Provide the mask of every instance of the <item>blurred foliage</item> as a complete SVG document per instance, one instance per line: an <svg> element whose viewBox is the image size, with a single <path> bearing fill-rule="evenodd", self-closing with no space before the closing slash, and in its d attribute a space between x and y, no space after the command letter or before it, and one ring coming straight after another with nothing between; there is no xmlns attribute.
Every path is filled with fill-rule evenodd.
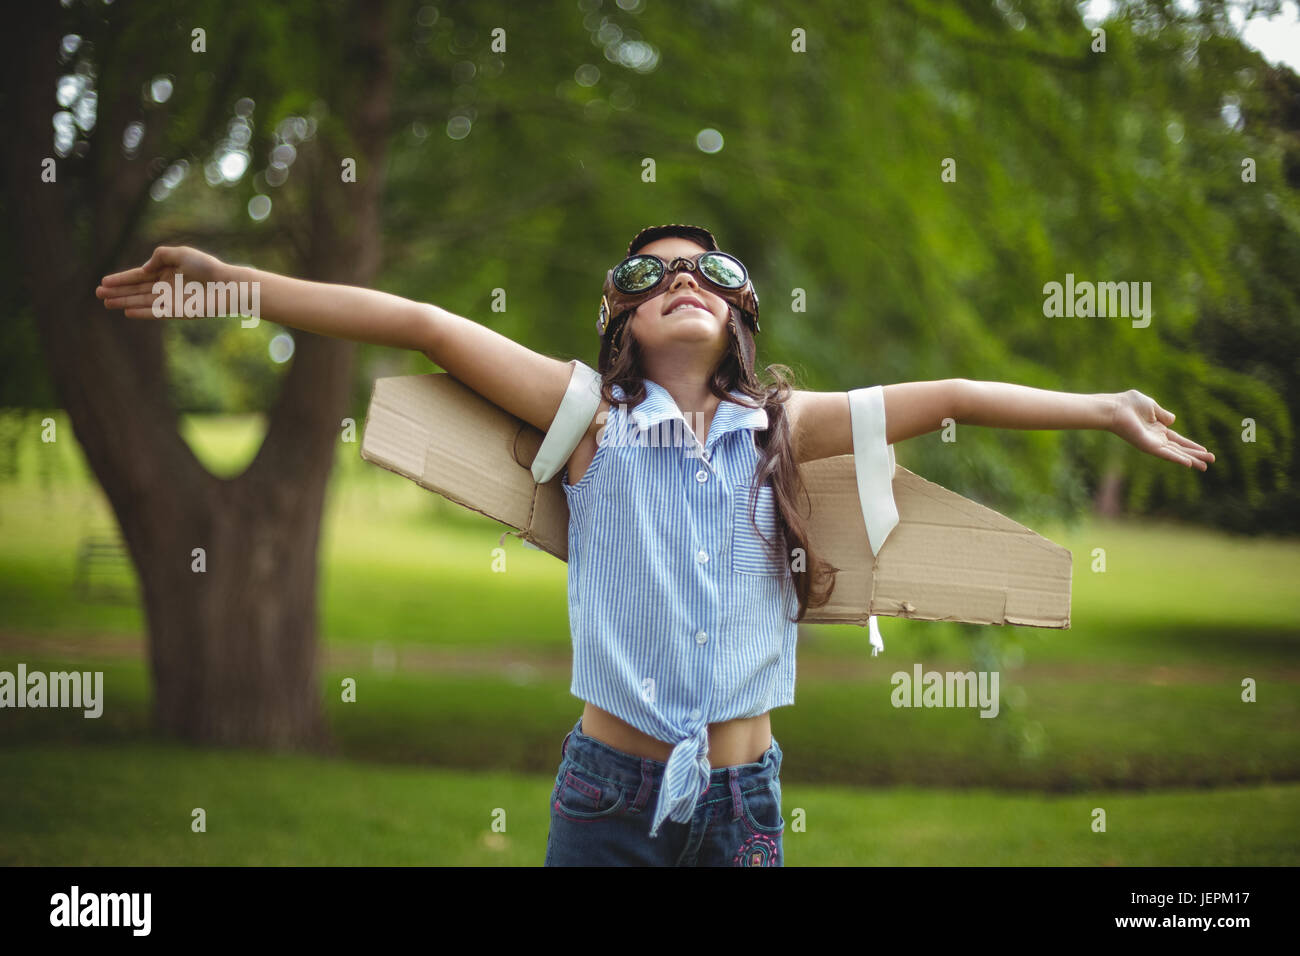
<svg viewBox="0 0 1300 956"><path fill-rule="evenodd" d="M1079 4L1062 0L764 4L703 0L685 7L649 0L567 0L553 4L401 3L394 6L392 49L398 71L386 204L383 288L469 316L537 350L594 363L600 281L641 226L669 221L705 224L751 268L764 303L759 361L790 364L805 389L836 390L897 381L963 377L1090 393L1141 389L1178 415L1177 430L1211 448L1219 458L1205 475L1144 455L1105 433L961 430L955 445L928 435L899 448L901 464L1028 523L1079 514L1107 474L1121 474L1129 510L1174 515L1245 531L1300 531L1300 488L1291 482L1300 409L1300 312L1295 283L1300 242L1300 78L1269 64L1233 36L1226 2L1119 4L1104 25L1106 52L1096 52ZM293 114L331 122L328 104L313 98L313 79L332 66L311 56L312 25L339 5L298 3L240 8L238 22L250 27L256 130L253 165L240 183L212 188L194 173L153 210L145 232L278 272L312 220L312 184L293 170L282 187L264 182L270 130ZM174 324L168 335L176 400L184 411L267 409L284 368L268 359L269 323L250 333L232 321ZM1120 318L1045 318L1043 286L1070 273L1080 281L1150 281L1155 309L1147 329ZM429 371L425 358L362 349L353 406L360 423L373 376ZM25 384L2 394L9 404L40 394L30 372L34 336L7 331L4 369ZM199 110L180 78L171 115L177 139L205 143ZM245 210L254 192L273 197L271 217L253 223ZM722 150L704 153L696 136L709 128L722 134ZM148 3L99 14L141 19ZM1257 182L1242 182L1243 159L1256 162ZM806 31L806 53L791 50L794 29ZM506 51L492 52L492 30L505 30ZM1256 421L1256 442L1241 441L1245 418ZM496 288L506 290L506 312L490 309ZM956 161L956 182L941 180L944 159ZM806 293L807 311L793 312L794 289ZM655 182L643 181L644 160L655 160ZM219 69L226 47L207 54Z"/></svg>

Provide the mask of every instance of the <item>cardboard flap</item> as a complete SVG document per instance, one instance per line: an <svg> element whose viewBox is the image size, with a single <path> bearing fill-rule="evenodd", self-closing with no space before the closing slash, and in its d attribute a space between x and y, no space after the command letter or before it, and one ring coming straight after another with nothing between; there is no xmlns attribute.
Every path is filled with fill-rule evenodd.
<svg viewBox="0 0 1300 956"><path fill-rule="evenodd" d="M1071 552L996 512L897 466L892 486L900 520L874 562L861 511L852 454L804 463L800 468L812 505L808 526L812 547L839 570L829 604L808 614L809 621L866 624L870 614L984 624L1011 624L1063 628L1069 626Z"/></svg>
<svg viewBox="0 0 1300 956"><path fill-rule="evenodd" d="M529 526L533 487L532 479L513 462L513 448L517 428L509 426L512 418L446 375L381 378L375 383L363 433L361 458L374 462L456 502L518 529Z"/></svg>
<svg viewBox="0 0 1300 956"><path fill-rule="evenodd" d="M809 527L812 548L839 570L829 604L808 612L805 622L866 624L870 615L1059 628L1069 627L1071 552L1004 516L897 466L892 486L900 520L877 557L873 558L859 501L852 454L802 464L800 468L812 504ZM361 441L361 458L411 479L423 487L511 527L541 549L567 561L568 510L560 475L539 486L529 470L544 436L538 429L512 416L445 373L376 379Z"/></svg>

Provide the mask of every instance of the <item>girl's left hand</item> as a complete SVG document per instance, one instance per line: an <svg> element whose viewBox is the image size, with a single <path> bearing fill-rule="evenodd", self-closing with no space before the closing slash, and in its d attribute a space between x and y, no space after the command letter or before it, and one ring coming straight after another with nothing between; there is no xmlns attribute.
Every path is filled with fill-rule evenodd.
<svg viewBox="0 0 1300 956"><path fill-rule="evenodd" d="M1208 468L1207 462L1215 461L1215 456L1204 447L1180 435L1167 426L1175 420L1174 414L1163 409L1153 399L1134 389L1117 395L1110 430L1142 451L1204 471Z"/></svg>

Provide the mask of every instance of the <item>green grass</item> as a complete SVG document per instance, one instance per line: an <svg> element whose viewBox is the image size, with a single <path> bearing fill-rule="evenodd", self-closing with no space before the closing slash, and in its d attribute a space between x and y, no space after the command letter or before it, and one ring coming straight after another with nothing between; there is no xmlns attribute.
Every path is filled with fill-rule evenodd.
<svg viewBox="0 0 1300 956"><path fill-rule="evenodd" d="M356 445L341 445L326 507L321 556L321 641L336 663L323 668L322 691L334 744L334 759L190 750L155 737L149 727L150 688L143 648L126 658L109 646L143 634L139 607L77 600L71 586L78 542L115 526L102 494L88 478L67 422L57 415L60 441L47 445L25 433L11 476L0 481L0 635L36 634L48 652L11 654L0 643L0 669L104 669L107 704L97 721L64 711L0 710L0 779L19 783L0 788L0 862L462 862L539 863L545 846L546 798L562 739L582 709L568 691L569 639L564 564L506 538L507 572L491 569L503 528L360 460ZM806 809L808 830L786 834L789 863L1294 863L1300 846L1295 781L1300 780L1300 541L1231 536L1157 522L1089 522L1074 528L1037 529L1074 552L1072 629L988 628L881 618L886 654L872 658L864 627L801 627L796 705L772 712L773 731L786 753L782 776L787 806ZM1001 715L891 707L889 675L898 670L969 670L975 658L992 661L1001 674ZM255 418L187 420L186 433L201 460L227 477L247 466L261 433ZM437 649L475 657L478 670L441 672L419 665L418 654ZM370 651L384 643L398 656L395 674L372 669ZM493 662L517 652L548 666L505 671ZM1090 833L1088 812L1099 804L1111 814L1109 834ZM487 814L507 807L510 823L503 840L487 831ZM189 833L191 806L209 808L209 833ZM339 702L339 680L357 677L358 702ZM1240 701L1245 678L1257 682L1257 703ZM1093 571L1093 548L1105 548L1106 572Z"/></svg>
<svg viewBox="0 0 1300 956"><path fill-rule="evenodd" d="M320 621L324 641L375 641L471 648L541 648L563 653L569 648L565 564L506 538L507 571L493 572L493 551L506 527L450 503L360 459L358 445L340 443L323 526ZM986 628L1036 661L1126 660L1135 664L1176 663L1177 659L1296 664L1300 636L1300 541L1237 537L1160 522L1088 522L1078 527L1037 529L1074 552L1072 629ZM90 481L67 422L58 414L60 441L47 446L34 437L19 445L18 478L0 485L0 627L32 631L141 633L139 608L80 603L70 599L77 544L85 535L116 528L100 490ZM238 474L255 451L261 426L254 416L187 418L184 432L200 459L220 475ZM966 657L969 630L958 625L881 618L888 653ZM860 655L866 644L865 629L851 626L809 626L805 651ZM1093 548L1105 548L1106 571L1093 571ZM1188 645L1187 633L1207 638Z"/></svg>
<svg viewBox="0 0 1300 956"><path fill-rule="evenodd" d="M341 444L323 526L320 581L322 634L328 640L471 647L547 647L563 654L569 646L565 565L549 555L524 547L518 539L506 538L506 572L493 571L493 557L506 526L457 507L395 475L359 460L358 445ZM144 623L139 607L75 601L73 586L78 544L86 535L116 534L116 522L99 488L86 479L85 466L65 424L56 443L19 446L19 478L0 487L0 628L35 632L140 634ZM225 476L242 469L253 422L224 419L186 428L202 436L199 457ZM135 576L129 573L122 582L134 592ZM50 473L47 486L37 479L42 468Z"/></svg>
<svg viewBox="0 0 1300 956"><path fill-rule="evenodd" d="M553 774L475 773L395 766L362 765L314 758L137 744L93 747L25 747L0 750L0 777L24 786L6 789L0 821L0 865L504 865L540 865L544 857ZM906 788L872 791L783 783L786 865L1295 865L1300 859L1295 827L1300 814L1300 785L1143 794L1089 793L1060 797ZM1095 807L1106 812L1106 833L1091 831ZM204 813L206 832L192 831L195 809ZM493 831L493 819L504 819L505 832Z"/></svg>
<svg viewBox="0 0 1300 956"><path fill-rule="evenodd" d="M1234 681L1162 685L1139 682L1105 683L1054 678L1003 687L1002 711L996 719L980 718L975 710L894 708L887 674L860 679L803 679L794 706L772 712L773 732L786 752L782 780L847 785L985 786L1062 792L1088 789L1226 785L1300 780L1300 686L1267 684L1258 703L1242 703ZM327 671L321 689L337 755L355 760L418 763L484 770L548 772L559 763L559 742L581 712L582 703L568 693L568 679L520 672L512 678L495 673L446 674L410 671L384 675L367 668ZM23 658L29 671L104 670L105 712L96 720L58 709L9 710L0 724L0 747L31 742L119 744L149 736L150 689L143 662L127 660L93 662ZM357 679L357 702L341 702L339 688L344 676ZM0 667L13 669L17 660L0 659Z"/></svg>

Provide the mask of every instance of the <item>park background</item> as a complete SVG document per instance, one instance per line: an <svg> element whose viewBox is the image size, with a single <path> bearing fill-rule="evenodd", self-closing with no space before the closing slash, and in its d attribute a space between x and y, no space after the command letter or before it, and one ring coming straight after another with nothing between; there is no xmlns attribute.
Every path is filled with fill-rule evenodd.
<svg viewBox="0 0 1300 956"><path fill-rule="evenodd" d="M74 710L0 710L0 862L7 864L540 864L561 740L582 710L570 686L565 565L508 537L506 573L491 570L502 527L358 459L360 432L373 379L435 370L424 357L227 319L161 323L126 320L93 298L100 276L144 262L155 244L190 244L232 262L434 302L550 355L594 363L600 281L645 224L703 223L751 269L764 304L758 362L790 365L802 388L829 390L956 376L1088 393L1140 389L1177 414L1176 428L1218 456L1205 474L1148 457L1107 433L959 430L956 443L931 433L896 448L899 464L1028 525L1074 552L1072 628L1052 630L881 620L887 651L873 659L862 627L801 626L797 704L771 715L782 746L787 864L1294 864L1300 860L1300 506L1293 427L1300 418L1300 78L1238 37L1241 23L1296 28L1295 4L980 2L775 3L566 0L560 3L68 3L16 7L4 40L4 312L0 345L0 670L103 670L106 702L98 720ZM999 669L1001 713L892 708L890 674L926 670ZM1043 285L1075 279L1152 283L1153 320L1045 317ZM207 547L208 572L190 573L192 547ZM339 700L346 677L358 681L356 703Z"/></svg>

